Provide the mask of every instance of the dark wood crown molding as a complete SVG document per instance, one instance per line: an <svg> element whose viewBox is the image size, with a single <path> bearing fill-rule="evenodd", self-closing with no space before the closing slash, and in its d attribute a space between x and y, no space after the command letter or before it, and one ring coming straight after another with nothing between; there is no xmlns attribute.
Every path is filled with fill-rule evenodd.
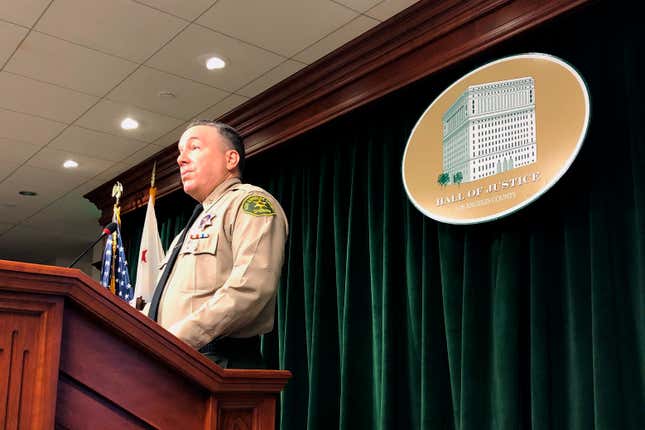
<svg viewBox="0 0 645 430"><path fill-rule="evenodd" d="M236 127L244 137L248 156L252 157L369 102L440 70L590 1L586 0L473 0L469 1L453 0L438 1L422 0L409 8L221 117L220 120ZM174 144L84 196L102 210L101 224L111 219L112 208L111 189L114 180L121 180L126 191L122 204L123 214L146 204L152 163L157 160L157 184L159 197L180 189L181 185L176 162L177 150Z"/></svg>

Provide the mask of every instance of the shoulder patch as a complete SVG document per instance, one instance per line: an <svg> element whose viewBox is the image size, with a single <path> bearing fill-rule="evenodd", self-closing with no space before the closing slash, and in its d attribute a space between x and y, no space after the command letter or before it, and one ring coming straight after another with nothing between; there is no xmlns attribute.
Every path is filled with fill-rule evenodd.
<svg viewBox="0 0 645 430"><path fill-rule="evenodd" d="M246 198L243 202L242 207L245 212L252 215L257 216L272 216L276 214L270 202L266 197L259 195L251 195Z"/></svg>

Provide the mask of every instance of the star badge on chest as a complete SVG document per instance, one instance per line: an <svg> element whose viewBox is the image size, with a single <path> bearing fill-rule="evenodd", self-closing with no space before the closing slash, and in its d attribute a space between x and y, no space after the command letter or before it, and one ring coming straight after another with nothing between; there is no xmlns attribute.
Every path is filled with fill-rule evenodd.
<svg viewBox="0 0 645 430"><path fill-rule="evenodd" d="M214 215L209 214L205 214L201 219L198 227L201 231L205 229L213 224L213 221Z"/></svg>

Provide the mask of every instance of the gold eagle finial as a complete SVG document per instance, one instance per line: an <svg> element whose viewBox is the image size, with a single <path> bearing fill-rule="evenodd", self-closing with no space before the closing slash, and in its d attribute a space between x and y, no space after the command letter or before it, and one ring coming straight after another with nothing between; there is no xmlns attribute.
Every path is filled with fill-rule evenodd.
<svg viewBox="0 0 645 430"><path fill-rule="evenodd" d="M118 205L119 203L120 197L122 196L123 192L123 185L119 182L117 181L114 185L112 189L112 197L116 198L116 203L114 204Z"/></svg>

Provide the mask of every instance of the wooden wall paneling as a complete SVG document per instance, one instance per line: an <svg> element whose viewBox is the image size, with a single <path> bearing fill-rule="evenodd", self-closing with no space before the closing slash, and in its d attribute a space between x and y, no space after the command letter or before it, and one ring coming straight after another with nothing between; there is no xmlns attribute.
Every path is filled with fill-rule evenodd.
<svg viewBox="0 0 645 430"><path fill-rule="evenodd" d="M236 127L244 137L248 156L253 156L295 137L334 118L484 50L513 36L589 2L591 0L473 0L467 1L451 0L437 1L425 0L419 2L356 39L221 117L220 119ZM181 188L176 161L177 150L174 144L117 177L123 183L126 192L122 200L122 213L126 213L146 203L152 162L157 161L159 183L158 198ZM84 195L102 211L100 223L110 222L112 211L111 189L114 179Z"/></svg>
<svg viewBox="0 0 645 430"><path fill-rule="evenodd" d="M0 291L0 368L0 425L5 429L32 428L52 428L54 423L53 411L56 401L56 385L58 371L62 325L63 301L59 298L34 295L21 296Z"/></svg>

